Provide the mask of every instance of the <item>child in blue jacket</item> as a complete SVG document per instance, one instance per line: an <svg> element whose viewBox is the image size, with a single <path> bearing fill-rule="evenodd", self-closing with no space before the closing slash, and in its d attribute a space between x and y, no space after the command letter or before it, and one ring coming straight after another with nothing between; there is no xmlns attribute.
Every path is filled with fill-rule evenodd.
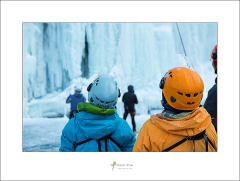
<svg viewBox="0 0 240 181"><path fill-rule="evenodd" d="M61 140L61 144L60 151L71 152L100 152L104 151L115 152L120 152L122 151L131 152L135 141L135 136L126 121L119 117L116 111L116 105L118 97L120 97L120 91L117 86L117 83L110 77L106 75L102 75L97 78L94 82L89 85L87 89L88 91L88 99L89 103L82 102L78 104L78 113L67 123L62 132Z"/></svg>
<svg viewBox="0 0 240 181"><path fill-rule="evenodd" d="M77 87L75 87L75 93L72 95L70 94L67 99L66 101L67 105L69 102L71 105L71 110L69 114L69 118L71 119L77 112L77 107L78 103L82 102L86 102L86 99L82 93L81 95L81 89Z"/></svg>

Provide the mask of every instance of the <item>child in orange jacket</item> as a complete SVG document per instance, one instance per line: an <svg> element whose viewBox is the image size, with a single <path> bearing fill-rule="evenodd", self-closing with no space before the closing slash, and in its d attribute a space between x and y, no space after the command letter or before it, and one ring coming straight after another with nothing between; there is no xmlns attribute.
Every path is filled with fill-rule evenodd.
<svg viewBox="0 0 240 181"><path fill-rule="evenodd" d="M204 85L202 78L195 72L190 69L182 67L178 67L168 71L162 79L160 83L160 87L163 91L162 106L163 104L164 109L162 113L154 115L147 121L146 121L141 129L136 142L132 151L139 152L165 152L169 151L182 152L190 152L194 151L203 152L208 151L213 152L217 151L217 135L209 114L200 104L203 95Z"/></svg>

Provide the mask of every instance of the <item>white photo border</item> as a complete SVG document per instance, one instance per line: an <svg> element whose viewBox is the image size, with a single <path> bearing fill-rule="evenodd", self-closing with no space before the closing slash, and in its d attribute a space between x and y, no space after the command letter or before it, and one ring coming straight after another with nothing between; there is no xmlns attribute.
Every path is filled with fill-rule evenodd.
<svg viewBox="0 0 240 181"><path fill-rule="evenodd" d="M233 1L135 1L68 1L1 1L1 103L1 179L6 180L104 180L173 180L199 180L210 179L220 180L239 179L239 56L239 1ZM34 152L22 152L22 22L218 22L218 48L219 52L218 77L218 134L219 147L217 153L66 153L50 152L46 153ZM111 164L115 161L126 166L126 169L117 169L113 170Z"/></svg>

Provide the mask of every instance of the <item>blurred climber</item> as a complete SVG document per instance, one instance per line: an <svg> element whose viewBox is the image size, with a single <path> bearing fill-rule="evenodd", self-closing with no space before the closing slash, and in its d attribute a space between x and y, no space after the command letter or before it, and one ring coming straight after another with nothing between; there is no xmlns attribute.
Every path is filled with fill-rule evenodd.
<svg viewBox="0 0 240 181"><path fill-rule="evenodd" d="M71 119L77 112L77 104L81 102L86 102L86 98L82 95L84 94L81 94L81 89L77 87L75 87L75 93L72 95L70 94L67 99L66 101L67 105L69 102L71 105L71 109L68 117Z"/></svg>
<svg viewBox="0 0 240 181"><path fill-rule="evenodd" d="M133 151L138 152L170 152L168 151L177 152L217 152L217 135L210 116L203 106L199 106L203 96L204 84L202 79L197 72L195 72L190 69L182 67L170 69L161 80L159 86L162 91L162 100L161 102L164 109L161 113L151 116L150 119L145 122L141 129L134 146Z"/></svg>
<svg viewBox="0 0 240 181"><path fill-rule="evenodd" d="M128 92L124 93L123 98L122 96L122 101L124 104L124 112L123 119L127 120L126 119L127 117L129 113L130 113L132 124L133 131L136 136L136 125L134 117L135 117L135 104L138 104L138 100L136 95L134 93L134 87L131 85L129 85L128 88Z"/></svg>
<svg viewBox="0 0 240 181"><path fill-rule="evenodd" d="M119 117L116 111L116 107L117 101L120 96L120 90L112 77L105 75L101 75L90 84L87 89L88 93L88 103L79 103L77 107L78 112L75 116L74 119L70 119L69 121L62 131L60 151L71 152L131 152L135 141L135 136L126 121Z"/></svg>
<svg viewBox="0 0 240 181"><path fill-rule="evenodd" d="M208 91L208 95L204 105L205 108L211 116L212 120L212 122L217 132L217 78L216 76L215 83L212 88ZM212 65L214 69L215 74L217 74L217 44L212 51L211 56L212 61Z"/></svg>

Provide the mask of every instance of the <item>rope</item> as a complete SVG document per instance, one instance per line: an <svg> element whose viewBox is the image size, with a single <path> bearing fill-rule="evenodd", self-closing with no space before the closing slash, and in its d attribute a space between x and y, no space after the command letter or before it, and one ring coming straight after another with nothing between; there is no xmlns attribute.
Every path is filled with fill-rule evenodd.
<svg viewBox="0 0 240 181"><path fill-rule="evenodd" d="M186 58L187 56L185 47L183 41L180 30L178 24L179 23L176 23L178 34L179 35L182 46L184 53L185 57L184 55L184 58L187 64L188 68L190 68L194 69L193 65L189 63L187 59Z"/></svg>
<svg viewBox="0 0 240 181"><path fill-rule="evenodd" d="M178 32L181 42L184 52L184 55L187 56L184 44L183 43L182 37L178 26L178 23L176 23L177 28Z"/></svg>

